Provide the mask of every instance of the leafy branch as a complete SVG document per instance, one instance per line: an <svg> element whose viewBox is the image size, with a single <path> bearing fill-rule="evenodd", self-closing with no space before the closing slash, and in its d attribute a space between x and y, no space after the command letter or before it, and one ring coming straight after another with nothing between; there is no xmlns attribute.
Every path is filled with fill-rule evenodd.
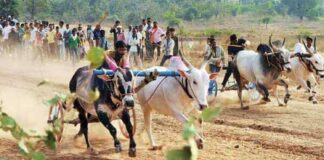
<svg viewBox="0 0 324 160"><path fill-rule="evenodd" d="M16 120L3 111L2 113L2 103L0 103L0 129L6 132L10 132L12 136L16 141L18 144L19 149L19 153L26 159L37 160L41 160L45 159L45 155L41 152L40 151L38 147L41 143L45 144L49 149L55 150L57 146L55 139L55 134L57 134L60 128L60 124L58 122L54 122L54 124L52 128L46 130L46 135L41 135L28 133L25 131L23 129L16 121Z"/></svg>
<svg viewBox="0 0 324 160"><path fill-rule="evenodd" d="M198 149L194 137L197 133L197 131L194 126L194 120L195 119L191 118L184 125L184 127L182 135L183 139L188 143L180 149L173 149L168 151L166 156L167 160L196 160L198 157ZM208 108L203 111L200 116L202 120L207 122L212 120L221 113L221 108L217 107L218 108Z"/></svg>

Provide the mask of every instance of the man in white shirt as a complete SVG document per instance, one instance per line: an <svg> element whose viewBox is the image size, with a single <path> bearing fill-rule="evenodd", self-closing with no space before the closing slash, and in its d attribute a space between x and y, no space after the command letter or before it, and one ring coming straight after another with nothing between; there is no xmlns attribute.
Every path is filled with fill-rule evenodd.
<svg viewBox="0 0 324 160"><path fill-rule="evenodd" d="M153 28L149 31L150 35L150 41L153 47L152 53L154 58L154 52L156 48L157 50L157 56L156 61L158 61L160 56L161 50L161 45L162 37L164 36L165 32L159 27L157 22L155 20L153 23Z"/></svg>
<svg viewBox="0 0 324 160"><path fill-rule="evenodd" d="M139 50L140 41L140 37L138 37L137 30L134 28L133 28L131 37L128 37L128 43L129 41L128 45L130 46L129 53L129 62L131 70L133 67L134 61L135 59L136 65L140 68L138 69L142 69L142 63L140 57L139 52L138 48Z"/></svg>
<svg viewBox="0 0 324 160"><path fill-rule="evenodd" d="M2 36L3 43L3 47L5 51L8 51L9 49L9 41L8 37L9 39L9 34L12 30L13 27L9 25L9 22L7 21L3 24L5 24L2 30L2 32L3 38Z"/></svg>
<svg viewBox="0 0 324 160"><path fill-rule="evenodd" d="M35 45L36 35L36 34L38 30L39 24L37 23L36 22L33 26L33 23L30 23L31 33L31 41L32 45Z"/></svg>
<svg viewBox="0 0 324 160"><path fill-rule="evenodd" d="M129 51L130 48L129 41L132 36L132 30L133 28L131 24L129 27L128 25L128 32L127 30L125 35L126 43L128 51Z"/></svg>
<svg viewBox="0 0 324 160"><path fill-rule="evenodd" d="M163 46L162 46L163 48L165 53L161 61L160 66L163 66L166 61L166 60L170 59L173 55L173 51L175 44L174 40L171 38L171 34L170 31L167 31L166 34L166 38L163 42Z"/></svg>
<svg viewBox="0 0 324 160"><path fill-rule="evenodd" d="M5 41L8 40L8 36L11 31L12 26L10 26L8 21L4 23L6 24L5 25L2 31L3 36L3 40Z"/></svg>

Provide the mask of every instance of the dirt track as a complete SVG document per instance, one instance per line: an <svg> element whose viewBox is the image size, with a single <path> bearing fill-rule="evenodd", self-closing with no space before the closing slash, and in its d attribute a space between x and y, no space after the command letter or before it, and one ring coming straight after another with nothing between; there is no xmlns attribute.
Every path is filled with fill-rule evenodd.
<svg viewBox="0 0 324 160"><path fill-rule="evenodd" d="M294 86L290 88L293 95L288 107L277 107L274 97L273 102L263 105L252 105L248 111L243 111L239 109L239 104L237 103L236 92L228 92L222 93L218 96L217 103L212 106L221 106L223 110L222 114L212 123L204 123L204 129L205 141L204 149L200 152L199 159L295 159L324 159L324 86L322 82L318 97L319 105L313 105L307 101L307 94L302 90L297 91ZM48 108L42 102L53 95L53 93L58 91L67 92L67 83L74 70L70 64L56 61L51 61L43 65L41 63L28 61L24 62L12 61L10 57L0 58L0 98L3 102L4 106L3 110L13 116L24 128L36 130L42 132L46 126ZM90 140L94 147L100 154L93 157L86 152L85 144L83 138L75 140L73 138L79 127L69 126L65 126L64 138L60 148L55 152L44 149L48 159L128 159L127 149L128 147L128 140L124 139L120 135L124 151L120 154L115 154L111 137L105 129L99 124L90 124ZM164 159L165 154L168 149L179 147L183 144L181 136L181 124L169 117L156 114L153 117L153 133L158 143L164 146L161 151L149 151L149 142L145 132L141 135L136 135L137 149L137 159ZM18 150L16 145L12 140L9 135L0 131L0 159L18 159ZM138 129L142 128L142 114L139 106L136 106L138 117ZM35 86L45 78L50 80L51 83L40 87ZM68 118L76 117L75 113L68 113Z"/></svg>

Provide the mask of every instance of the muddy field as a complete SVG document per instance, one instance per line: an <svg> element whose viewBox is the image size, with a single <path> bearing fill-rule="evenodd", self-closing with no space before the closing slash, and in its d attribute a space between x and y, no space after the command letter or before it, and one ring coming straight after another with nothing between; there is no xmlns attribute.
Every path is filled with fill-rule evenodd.
<svg viewBox="0 0 324 160"><path fill-rule="evenodd" d="M236 93L232 91L220 93L216 101L210 107L222 106L223 113L212 122L204 124L204 134L205 138L204 149L199 152L199 159L277 159L298 159L302 160L311 159L324 159L324 84L322 83L318 96L319 104L314 105L307 101L308 95L302 90L296 90L295 86L291 87L292 99L287 107L278 107L274 97L272 102L267 104L250 106L250 110L244 111L240 109ZM48 107L42 102L53 96L55 92L67 92L67 84L75 69L70 63L50 60L45 63L28 59L18 59L7 56L0 56L0 98L3 102L3 110L11 115L26 129L36 129L41 134L47 126ZM73 139L79 128L71 125L65 125L64 138L57 151L43 150L46 154L48 159L128 159L128 140L119 135L123 146L123 153L115 154L113 144L110 134L99 124L91 124L89 128L90 140L93 146L99 153L98 155L91 155L87 152L83 138ZM148 159L164 159L167 150L182 146L184 142L181 137L182 125L173 119L159 114L153 114L153 132L158 143L163 146L162 150L156 151L149 150L149 141L145 132L136 135L137 149L137 159L141 160ZM19 159L18 147L8 134L0 131L0 159ZM143 127L143 119L140 107L136 105L136 110L138 114L138 131ZM38 82L48 78L50 83L37 88ZM71 119L77 116L75 112L69 112L66 118ZM86 62L81 62L79 66L86 64ZM217 80L222 81L222 75Z"/></svg>

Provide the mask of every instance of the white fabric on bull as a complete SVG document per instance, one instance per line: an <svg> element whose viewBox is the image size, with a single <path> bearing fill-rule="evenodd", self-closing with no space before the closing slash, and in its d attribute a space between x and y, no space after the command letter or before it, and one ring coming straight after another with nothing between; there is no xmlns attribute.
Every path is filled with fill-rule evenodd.
<svg viewBox="0 0 324 160"><path fill-rule="evenodd" d="M188 69L182 60L180 56L174 56L170 58L170 64L169 69L176 70L182 70L187 71Z"/></svg>

